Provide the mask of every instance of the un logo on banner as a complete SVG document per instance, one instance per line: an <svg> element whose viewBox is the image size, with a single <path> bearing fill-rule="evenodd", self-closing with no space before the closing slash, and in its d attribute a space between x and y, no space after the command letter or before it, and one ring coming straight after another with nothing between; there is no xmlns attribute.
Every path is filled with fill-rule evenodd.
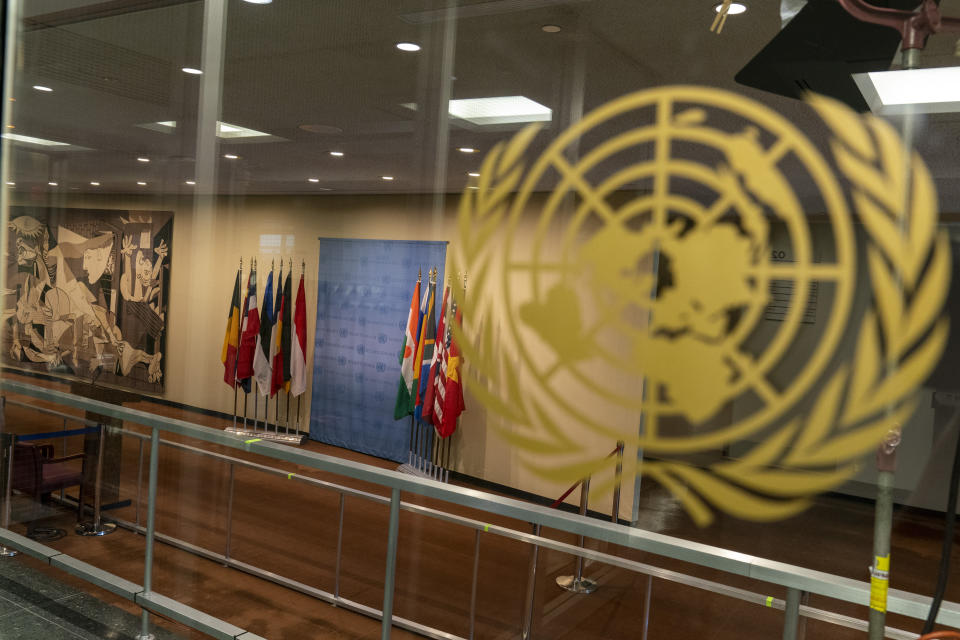
<svg viewBox="0 0 960 640"><path fill-rule="evenodd" d="M540 127L533 124L487 154L475 187L462 194L456 267L472 274L471 295L460 302L467 327L457 331L468 363L466 383L489 409L507 420L502 435L523 452L524 465L545 478L566 484L609 467L614 461L582 446L585 430L608 449L619 439L647 453L642 472L674 492L699 525L710 523L714 508L748 519L770 520L789 516L808 506L811 495L837 486L858 471L858 459L905 423L915 407L915 391L938 361L946 341L946 321L940 316L949 281L950 257L946 233L937 233L936 195L928 169L885 122L819 96L808 101L829 132L828 156L780 114L743 96L711 88L681 86L639 91L604 105L559 135L528 167L525 155ZM748 451L739 458L697 467L682 458L719 449L740 442ZM866 229L866 274L859 275L855 221ZM802 326L818 291L814 342ZM773 237L787 238L789 261L774 256ZM853 304L856 289L873 289L865 311ZM775 290L782 309L775 322L768 319ZM487 318L502 320L505 330L495 335ZM820 203L816 211L804 211L801 201Z"/></svg>

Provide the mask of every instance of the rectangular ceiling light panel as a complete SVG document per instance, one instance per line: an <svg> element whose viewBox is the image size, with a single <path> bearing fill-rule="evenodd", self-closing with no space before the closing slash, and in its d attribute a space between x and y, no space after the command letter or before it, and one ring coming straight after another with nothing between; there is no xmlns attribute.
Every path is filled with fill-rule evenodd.
<svg viewBox="0 0 960 640"><path fill-rule="evenodd" d="M449 100L449 115L461 119L476 125L493 125L536 122L549 122L552 118L552 109L523 96L505 96L484 98Z"/></svg>
<svg viewBox="0 0 960 640"><path fill-rule="evenodd" d="M273 137L271 134L231 124L217 121L217 137L223 139L256 138ZM150 123L139 125L142 128L169 133L177 127L177 121L161 121L163 122Z"/></svg>
<svg viewBox="0 0 960 640"><path fill-rule="evenodd" d="M3 133L2 137L11 141L41 146L70 146L69 143L62 142L39 138L11 133Z"/></svg>
<svg viewBox="0 0 960 640"><path fill-rule="evenodd" d="M895 115L907 113L943 113L960 112L960 67L941 67L935 68L872 72L852 75L872 111L880 115Z"/></svg>

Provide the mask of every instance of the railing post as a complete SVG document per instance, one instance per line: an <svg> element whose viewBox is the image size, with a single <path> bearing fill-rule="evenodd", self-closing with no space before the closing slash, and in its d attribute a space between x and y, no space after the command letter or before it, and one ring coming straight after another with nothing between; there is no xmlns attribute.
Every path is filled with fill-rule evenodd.
<svg viewBox="0 0 960 640"><path fill-rule="evenodd" d="M784 610L785 614L782 640L797 640L797 635L799 619L799 612L801 597L801 590L794 588L788 588L786 597Z"/></svg>
<svg viewBox="0 0 960 640"><path fill-rule="evenodd" d="M598 586L596 582L588 578L583 578L582 574L583 566L583 557L578 555L576 559L576 570L574 575L570 576L557 576L556 583L563 589L576 593L589 594L596 590ZM586 517L588 506L588 502L590 481L590 477L586 477L581 483L580 504L580 515ZM585 542L584 535L580 535L578 539L578 546L583 549Z"/></svg>
<svg viewBox="0 0 960 640"><path fill-rule="evenodd" d="M648 574L647 579L647 587L644 602L644 613L641 640L647 640L649 625L649 621L651 610L652 582L653 576Z"/></svg>
<svg viewBox="0 0 960 640"><path fill-rule="evenodd" d="M145 539L145 558L143 588L144 587L143 595L150 595L152 586L153 550L154 546L156 501L158 479L159 445L159 430L153 426L151 436L151 443L148 478L148 492L147 519ZM149 612L143 608L141 633L137 636L137 640L153 640L153 636L149 632Z"/></svg>
<svg viewBox="0 0 960 640"><path fill-rule="evenodd" d="M390 514L388 529L388 536L384 594L383 606L382 631L381 636L382 640L389 640L392 627L392 615L395 585L396 565L396 555L398 540L398 534L400 499L400 492L399 488L393 488L391 493Z"/></svg>
<svg viewBox="0 0 960 640"><path fill-rule="evenodd" d="M472 578L470 607L469 630L468 640L473 640L475 629L476 606L478 583L479 561L481 534L481 530L477 529L475 533L475 545L474 562Z"/></svg>
<svg viewBox="0 0 960 640"><path fill-rule="evenodd" d="M521 640L530 640L532 632L532 622L535 596L536 576L538 560L539 546L535 544L532 550L528 580L527 590L524 615L522 622ZM541 524L535 524L533 530L533 535L539 536L541 532Z"/></svg>
<svg viewBox="0 0 960 640"><path fill-rule="evenodd" d="M135 524L139 529L140 523L141 500L142 482L143 456L143 439L138 438L138 458L137 479Z"/></svg>
<svg viewBox="0 0 960 640"><path fill-rule="evenodd" d="M229 563L230 557L232 534L232 516L234 493L234 484L235 468L232 462L229 465L229 478L228 501L226 519L225 544L225 567Z"/></svg>
<svg viewBox="0 0 960 640"><path fill-rule="evenodd" d="M9 439L9 446L5 449L6 465L5 494L2 515L2 528L9 529L11 513L12 485L14 456L14 449L16 438L15 434L3 434L4 438ZM0 557L11 557L15 556L19 553L17 550L0 545Z"/></svg>
<svg viewBox="0 0 960 640"><path fill-rule="evenodd" d="M339 600L340 588L341 559L342 553L343 529L344 516L345 497L342 491L339 495L339 518L335 572L334 598Z"/></svg>

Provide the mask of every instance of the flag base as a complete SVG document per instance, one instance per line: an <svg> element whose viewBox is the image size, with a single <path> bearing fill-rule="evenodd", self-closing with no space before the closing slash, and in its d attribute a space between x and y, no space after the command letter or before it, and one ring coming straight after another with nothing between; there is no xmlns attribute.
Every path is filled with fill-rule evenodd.
<svg viewBox="0 0 960 640"><path fill-rule="evenodd" d="M261 440L301 446L307 440L307 435L301 432L281 433L266 431L246 430L241 427L225 427L224 432L235 435L239 438L248 439L252 438Z"/></svg>
<svg viewBox="0 0 960 640"><path fill-rule="evenodd" d="M417 456L412 456L412 463L405 463L397 467L396 471L410 475L435 480L446 483L449 483L449 470L443 468L425 461Z"/></svg>
<svg viewBox="0 0 960 640"><path fill-rule="evenodd" d="M598 586L596 582L587 578L577 578L572 575L567 576L560 576L556 578L556 582L561 588L574 593L589 594L595 591Z"/></svg>

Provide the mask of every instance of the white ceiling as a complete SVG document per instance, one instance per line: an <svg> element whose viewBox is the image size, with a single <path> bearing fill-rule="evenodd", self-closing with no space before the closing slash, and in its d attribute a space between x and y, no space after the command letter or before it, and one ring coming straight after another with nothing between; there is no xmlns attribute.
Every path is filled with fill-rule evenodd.
<svg viewBox="0 0 960 640"><path fill-rule="evenodd" d="M431 145L437 126L400 105L425 101L437 93L427 71L438 55L436 10L444 3L425 0L278 0L267 6L229 0L222 120L279 136L283 142L222 144L219 152L240 155L238 160L220 159L220 191L241 194L284 193L364 193L429 192L434 186ZM57 190L127 193L143 191L136 180L148 181L148 193L190 191L183 181L193 177L193 132L200 79L180 72L181 66L200 66L203 8L201 1L168 0L32 0L18 58L11 118L17 133L68 142L88 150L38 150L17 144L11 170L16 189L41 193ZM779 2L752 0L746 14L730 17L721 36L708 32L714 0L639 2L635 0L463 0L457 23L452 98L522 94L553 108L557 116L552 129L557 130L581 87L584 112L629 91L671 83L702 84L735 90L767 103L808 131L818 127L809 109L799 102L735 85L732 76L780 30ZM925 118L917 144L936 175L944 208L960 212L960 113ZM450 132L446 184L449 191L462 190L484 152L511 132L453 126ZM960 64L953 56L955 36L933 36L923 57L925 67ZM136 125L169 120L183 124L172 135L144 129ZM399 40L423 43L420 53L404 53L393 48ZM960 16L960 0L942 0L945 13ZM323 125L333 132L318 134L301 129L301 125ZM561 33L543 33L544 23L562 26ZM53 87L51 94L30 89L35 83ZM455 151L465 145L482 152L470 155ZM340 159L328 155L333 148L346 153ZM137 156L150 156L151 163L137 163ZM582 76L575 61L582 54Z"/></svg>

